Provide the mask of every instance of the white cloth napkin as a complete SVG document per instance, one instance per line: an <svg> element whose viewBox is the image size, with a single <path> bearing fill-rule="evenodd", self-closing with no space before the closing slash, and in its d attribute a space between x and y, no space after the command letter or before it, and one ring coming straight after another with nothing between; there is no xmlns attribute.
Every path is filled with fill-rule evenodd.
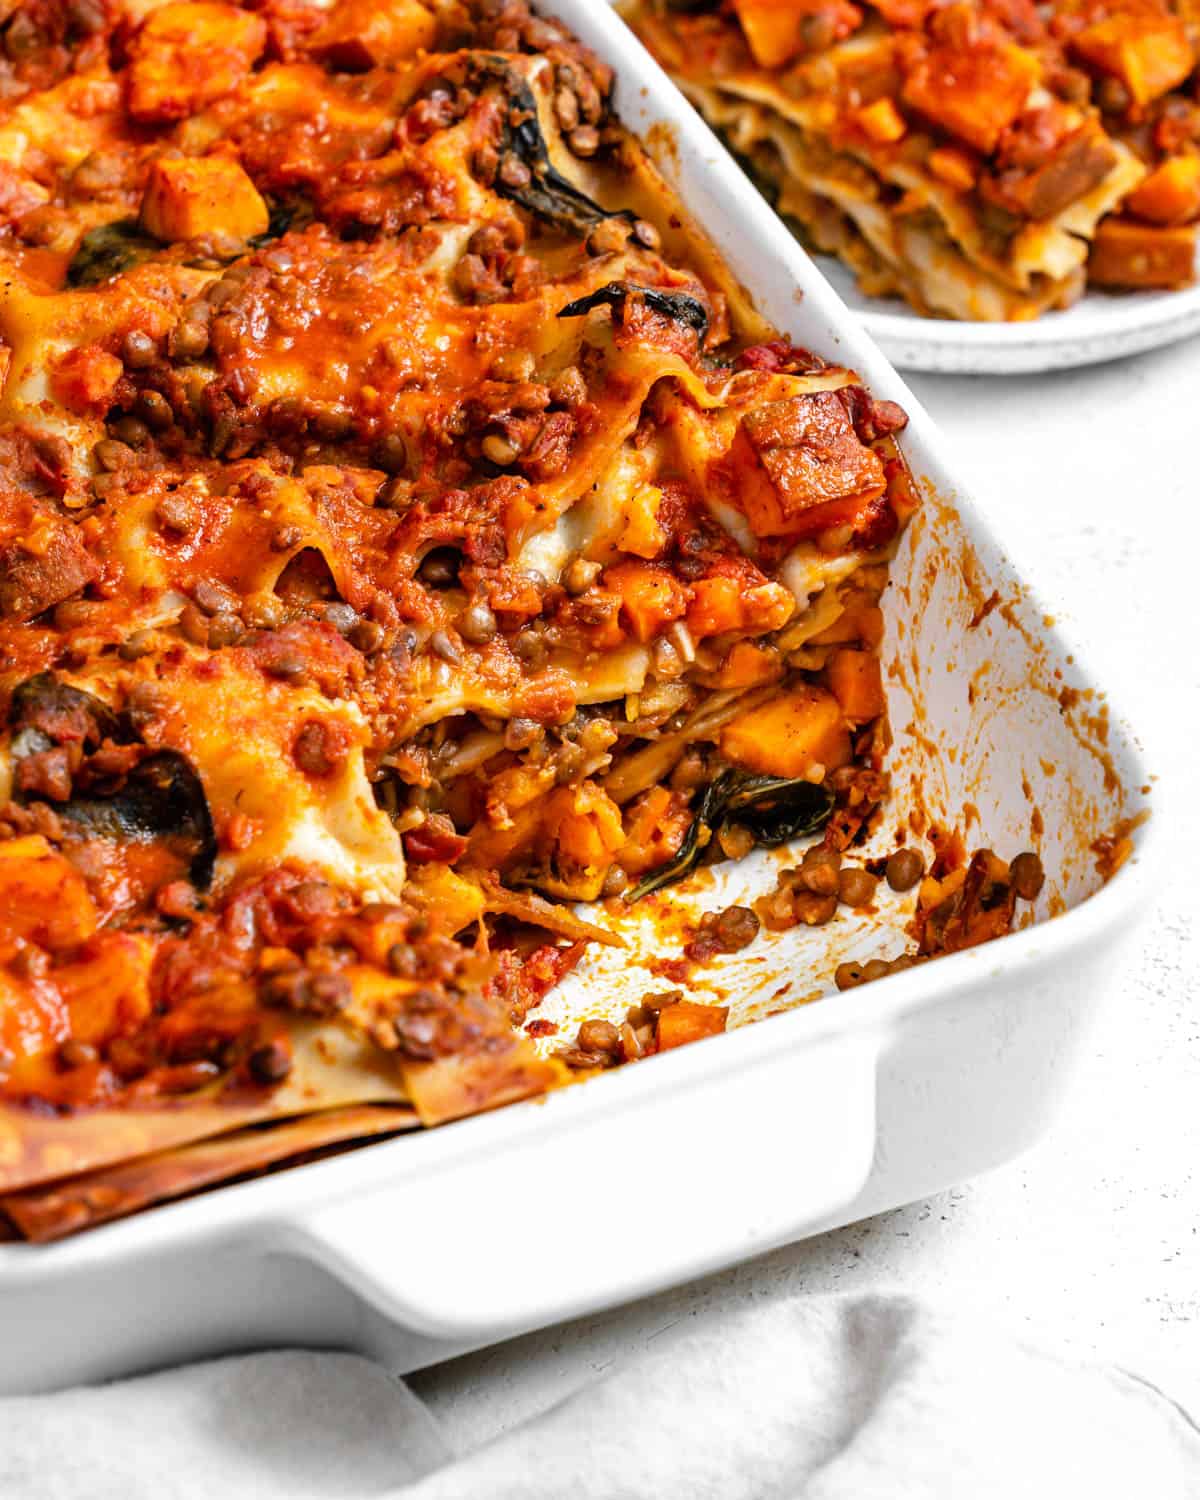
<svg viewBox="0 0 1200 1500"><path fill-rule="evenodd" d="M470 1454L452 1456L429 1412L400 1380L355 1355L292 1351L221 1360L96 1388L0 1401L0 1495L5 1500L433 1500L675 1500L1111 1500L1194 1500L1200 1493L1200 1432L1180 1397L1118 1369L1087 1364L1004 1337L986 1325L896 1296L800 1298L717 1318L678 1333Z"/></svg>

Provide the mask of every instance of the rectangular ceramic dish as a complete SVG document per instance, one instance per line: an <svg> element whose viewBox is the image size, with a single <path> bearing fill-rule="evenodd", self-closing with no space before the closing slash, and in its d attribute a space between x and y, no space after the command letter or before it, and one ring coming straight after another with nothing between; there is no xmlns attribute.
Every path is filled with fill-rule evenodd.
<svg viewBox="0 0 1200 1500"><path fill-rule="evenodd" d="M1004 515L986 521L942 462L936 429L773 214L607 6L585 0L546 4L616 68L618 110L651 143L682 196L769 317L801 344L857 369L876 396L898 400L912 416L903 445L927 497L892 569L884 653L894 740L888 832L913 812L962 829L968 848L1039 849L1049 876L1032 925L1004 939L808 1005L843 957L891 956L903 946L897 931L845 921L760 942L704 975L727 995L736 1022L779 1009L787 1012L529 1103L168 1206L54 1246L0 1245L0 1392L32 1391L236 1349L283 1343L353 1347L404 1369L639 1295L938 1190L1015 1156L1042 1133L1144 889L1154 821L1134 827L1134 855L1105 885L1093 846L1145 812L1149 777L1133 742L999 544ZM608 949L554 999L558 1017L615 1011L664 981ZM712 907L772 884L776 866L760 855L684 899ZM894 928L910 914L899 897L889 907Z"/></svg>

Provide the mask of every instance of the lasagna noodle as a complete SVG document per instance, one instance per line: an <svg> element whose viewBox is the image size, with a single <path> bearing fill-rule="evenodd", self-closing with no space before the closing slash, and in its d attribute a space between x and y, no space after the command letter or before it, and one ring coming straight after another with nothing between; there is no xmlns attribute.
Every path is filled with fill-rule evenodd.
<svg viewBox="0 0 1200 1500"><path fill-rule="evenodd" d="M780 91L759 81L722 79L720 88L680 78L680 86L709 122L724 133L734 150L758 164L760 177L778 194L777 207L813 233L820 249L840 250L839 241L867 251L856 255L861 269L871 268L918 304L935 313L972 321L1022 321L1073 300L1080 290L1088 240L1100 219L1120 202L1144 175L1144 169L1126 146L1113 142L1115 164L1102 182L1047 221L1025 224L1002 257L990 252L974 212L929 172L898 158L885 165L865 155L849 156L834 152L793 118L797 111ZM881 199L880 186L888 182L906 195L901 216ZM822 219L821 204L831 204L841 216L840 231ZM918 201L934 222L927 228L912 210Z"/></svg>
<svg viewBox="0 0 1200 1500"><path fill-rule="evenodd" d="M0 1209L29 1241L44 1243L127 1216L147 1206L172 1201L186 1195L340 1145L352 1144L410 1129L418 1122L414 1112L402 1106L358 1106L318 1111L304 1117L264 1127L235 1130L219 1137L128 1160L95 1172L0 1196Z"/></svg>
<svg viewBox="0 0 1200 1500"><path fill-rule="evenodd" d="M361 1037L307 1021L290 1026L294 1062L289 1078L264 1098L262 1092L226 1084L143 1105L132 1104L52 1118L0 1101L0 1193L10 1193L217 1136L264 1121L357 1104L407 1104L408 1096L395 1063Z"/></svg>

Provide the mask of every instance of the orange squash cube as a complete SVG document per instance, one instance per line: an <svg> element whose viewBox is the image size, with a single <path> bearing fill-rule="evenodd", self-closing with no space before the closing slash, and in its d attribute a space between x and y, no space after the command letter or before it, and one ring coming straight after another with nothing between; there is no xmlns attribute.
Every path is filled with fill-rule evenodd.
<svg viewBox="0 0 1200 1500"><path fill-rule="evenodd" d="M644 643L658 636L666 625L685 615L689 601L688 590L664 567L648 563L628 561L607 569L603 576L603 588L619 595L622 602L622 620L637 640Z"/></svg>
<svg viewBox="0 0 1200 1500"><path fill-rule="evenodd" d="M128 74L127 108L134 119L143 123L157 123L182 119L234 90L266 47L267 27L260 15L216 0L188 0L184 3L169 4L153 12L133 39Z"/></svg>
<svg viewBox="0 0 1200 1500"><path fill-rule="evenodd" d="M616 543L619 550L646 559L653 559L662 552L667 542L667 536L657 519L663 493L657 486L645 485L632 495L625 507L623 521Z"/></svg>
<svg viewBox="0 0 1200 1500"><path fill-rule="evenodd" d="M763 684L781 677L783 670L779 653L768 650L751 640L740 640L733 645L715 678L715 686L723 690L733 688L742 689Z"/></svg>
<svg viewBox="0 0 1200 1500"><path fill-rule="evenodd" d="M820 15L823 33L832 41L842 40L862 25L863 11L846 0L733 0L733 6L754 59L759 66L770 69L781 67L806 49L807 23Z"/></svg>
<svg viewBox="0 0 1200 1500"><path fill-rule="evenodd" d="M872 652L844 648L833 651L826 665L825 676L845 718L855 724L864 723L879 716L886 707L879 660Z"/></svg>
<svg viewBox="0 0 1200 1500"><path fill-rule="evenodd" d="M728 1007L707 1005L685 1000L679 1000L660 1011L657 1028L658 1050L664 1051L724 1032L727 1026Z"/></svg>
<svg viewBox="0 0 1200 1500"><path fill-rule="evenodd" d="M1035 55L1011 44L967 47L939 46L920 59L906 78L901 95L904 102L953 135L987 155L994 151L1002 131L1012 124L1021 113L1041 70Z"/></svg>
<svg viewBox="0 0 1200 1500"><path fill-rule="evenodd" d="M1150 173L1125 201L1125 209L1137 217L1158 225L1175 225L1185 223L1200 216L1200 154L1170 158Z"/></svg>
<svg viewBox="0 0 1200 1500"><path fill-rule="evenodd" d="M478 919L485 909L485 898L479 886L444 865L430 864L412 867L409 872L407 891L435 923L437 933L451 935L465 929Z"/></svg>
<svg viewBox="0 0 1200 1500"><path fill-rule="evenodd" d="M765 404L744 415L728 456L735 502L740 506L757 536L810 535L852 521L861 506L882 496L887 486L882 459L858 439L845 407L835 391L820 391Z"/></svg>
<svg viewBox="0 0 1200 1500"><path fill-rule="evenodd" d="M133 1029L150 1013L149 976L155 947L148 938L135 934L113 932L96 935L80 958L55 970L52 975L69 1012L72 1038L87 1043L99 1043L119 1033Z"/></svg>
<svg viewBox="0 0 1200 1500"><path fill-rule="evenodd" d="M1109 217L1101 222L1092 241L1087 271L1089 282L1105 286L1151 288L1169 288L1192 284L1196 278L1197 225L1151 227L1127 219Z"/></svg>
<svg viewBox="0 0 1200 1500"><path fill-rule="evenodd" d="M665 863L677 853L686 836L692 820L692 814L685 798L662 785L651 788L633 802L626 815L626 841L619 855L618 862L631 875L638 876Z"/></svg>
<svg viewBox="0 0 1200 1500"><path fill-rule="evenodd" d="M743 623L742 590L736 578L722 576L700 578L693 586L693 597L687 609L687 626L696 640L741 628Z"/></svg>
<svg viewBox="0 0 1200 1500"><path fill-rule="evenodd" d="M1183 22L1170 15L1130 11L1112 15L1078 33L1072 40L1073 51L1093 66L1118 78L1136 106L1144 106L1181 83L1192 71L1195 61Z"/></svg>
<svg viewBox="0 0 1200 1500"><path fill-rule="evenodd" d="M150 168L141 208L141 224L149 233L166 243L189 240L218 231L245 240L266 232L270 220L267 205L238 161L228 155L216 155L194 158L161 158Z"/></svg>
<svg viewBox="0 0 1200 1500"><path fill-rule="evenodd" d="M544 805L544 826L560 852L582 869L596 869L609 866L612 855L626 842L620 809L602 789L592 782L585 782L577 787L560 787L553 792Z"/></svg>
<svg viewBox="0 0 1200 1500"><path fill-rule="evenodd" d="M727 575L714 575L698 579L692 586L692 598L688 606L686 618L689 631L696 640L737 630L747 630L762 633L781 628L795 611L795 600L785 586L772 582L749 586L746 579Z"/></svg>
<svg viewBox="0 0 1200 1500"><path fill-rule="evenodd" d="M796 7L778 3L778 0L734 0L734 8L753 57L760 67L771 68L782 66L800 51L802 44L799 23L800 15Z"/></svg>
<svg viewBox="0 0 1200 1500"><path fill-rule="evenodd" d="M309 50L314 56L336 68L354 72L394 64L433 44L436 34L436 22L432 12L417 0L343 0L309 41Z"/></svg>
<svg viewBox="0 0 1200 1500"><path fill-rule="evenodd" d="M908 126L890 98L883 97L854 111L855 123L868 139L879 144L892 144L903 138Z"/></svg>
<svg viewBox="0 0 1200 1500"><path fill-rule="evenodd" d="M68 948L86 941L97 929L97 913L82 876L69 861L55 851L42 835L30 835L0 843L0 945L6 946L18 940L28 940L53 950Z"/></svg>
<svg viewBox="0 0 1200 1500"><path fill-rule="evenodd" d="M841 707L831 692L814 685L803 684L739 716L721 730L720 750L732 763L757 773L799 779L813 774L819 766L825 772L849 763L851 751L849 733Z"/></svg>

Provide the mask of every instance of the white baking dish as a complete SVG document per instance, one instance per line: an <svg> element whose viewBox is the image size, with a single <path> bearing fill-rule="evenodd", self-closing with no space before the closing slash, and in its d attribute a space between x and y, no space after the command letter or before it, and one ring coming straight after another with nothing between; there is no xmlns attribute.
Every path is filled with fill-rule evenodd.
<svg viewBox="0 0 1200 1500"><path fill-rule="evenodd" d="M858 369L875 394L900 401L912 416L904 447L929 496L893 567L886 646L898 816L911 808L916 784L930 813L956 825L968 803L979 811L968 845L992 844L1004 855L1038 845L1050 876L1038 915L1061 909L1059 919L533 1102L166 1207L52 1247L0 1246L0 1392L31 1391L238 1348L287 1343L353 1346L403 1369L638 1295L939 1189L1014 1156L1041 1133L1145 887L1154 820L1135 832L1136 855L1102 888L1090 844L1144 807L1148 773L1119 720L1105 721L1081 661L1007 562L993 529L943 465L934 427L779 222L607 6L588 0L554 0L546 5L615 66L623 118L667 147L663 165L766 313L799 342ZM808 997L847 953L896 952L901 942L839 922L826 930L757 943L711 976L728 989L737 1020ZM664 986L624 957L600 958L553 1002L559 1013L595 1013ZM735 869L697 897L709 905L772 877L764 861ZM967 626L995 589L1002 605ZM905 916L898 897L887 910L896 924Z"/></svg>

